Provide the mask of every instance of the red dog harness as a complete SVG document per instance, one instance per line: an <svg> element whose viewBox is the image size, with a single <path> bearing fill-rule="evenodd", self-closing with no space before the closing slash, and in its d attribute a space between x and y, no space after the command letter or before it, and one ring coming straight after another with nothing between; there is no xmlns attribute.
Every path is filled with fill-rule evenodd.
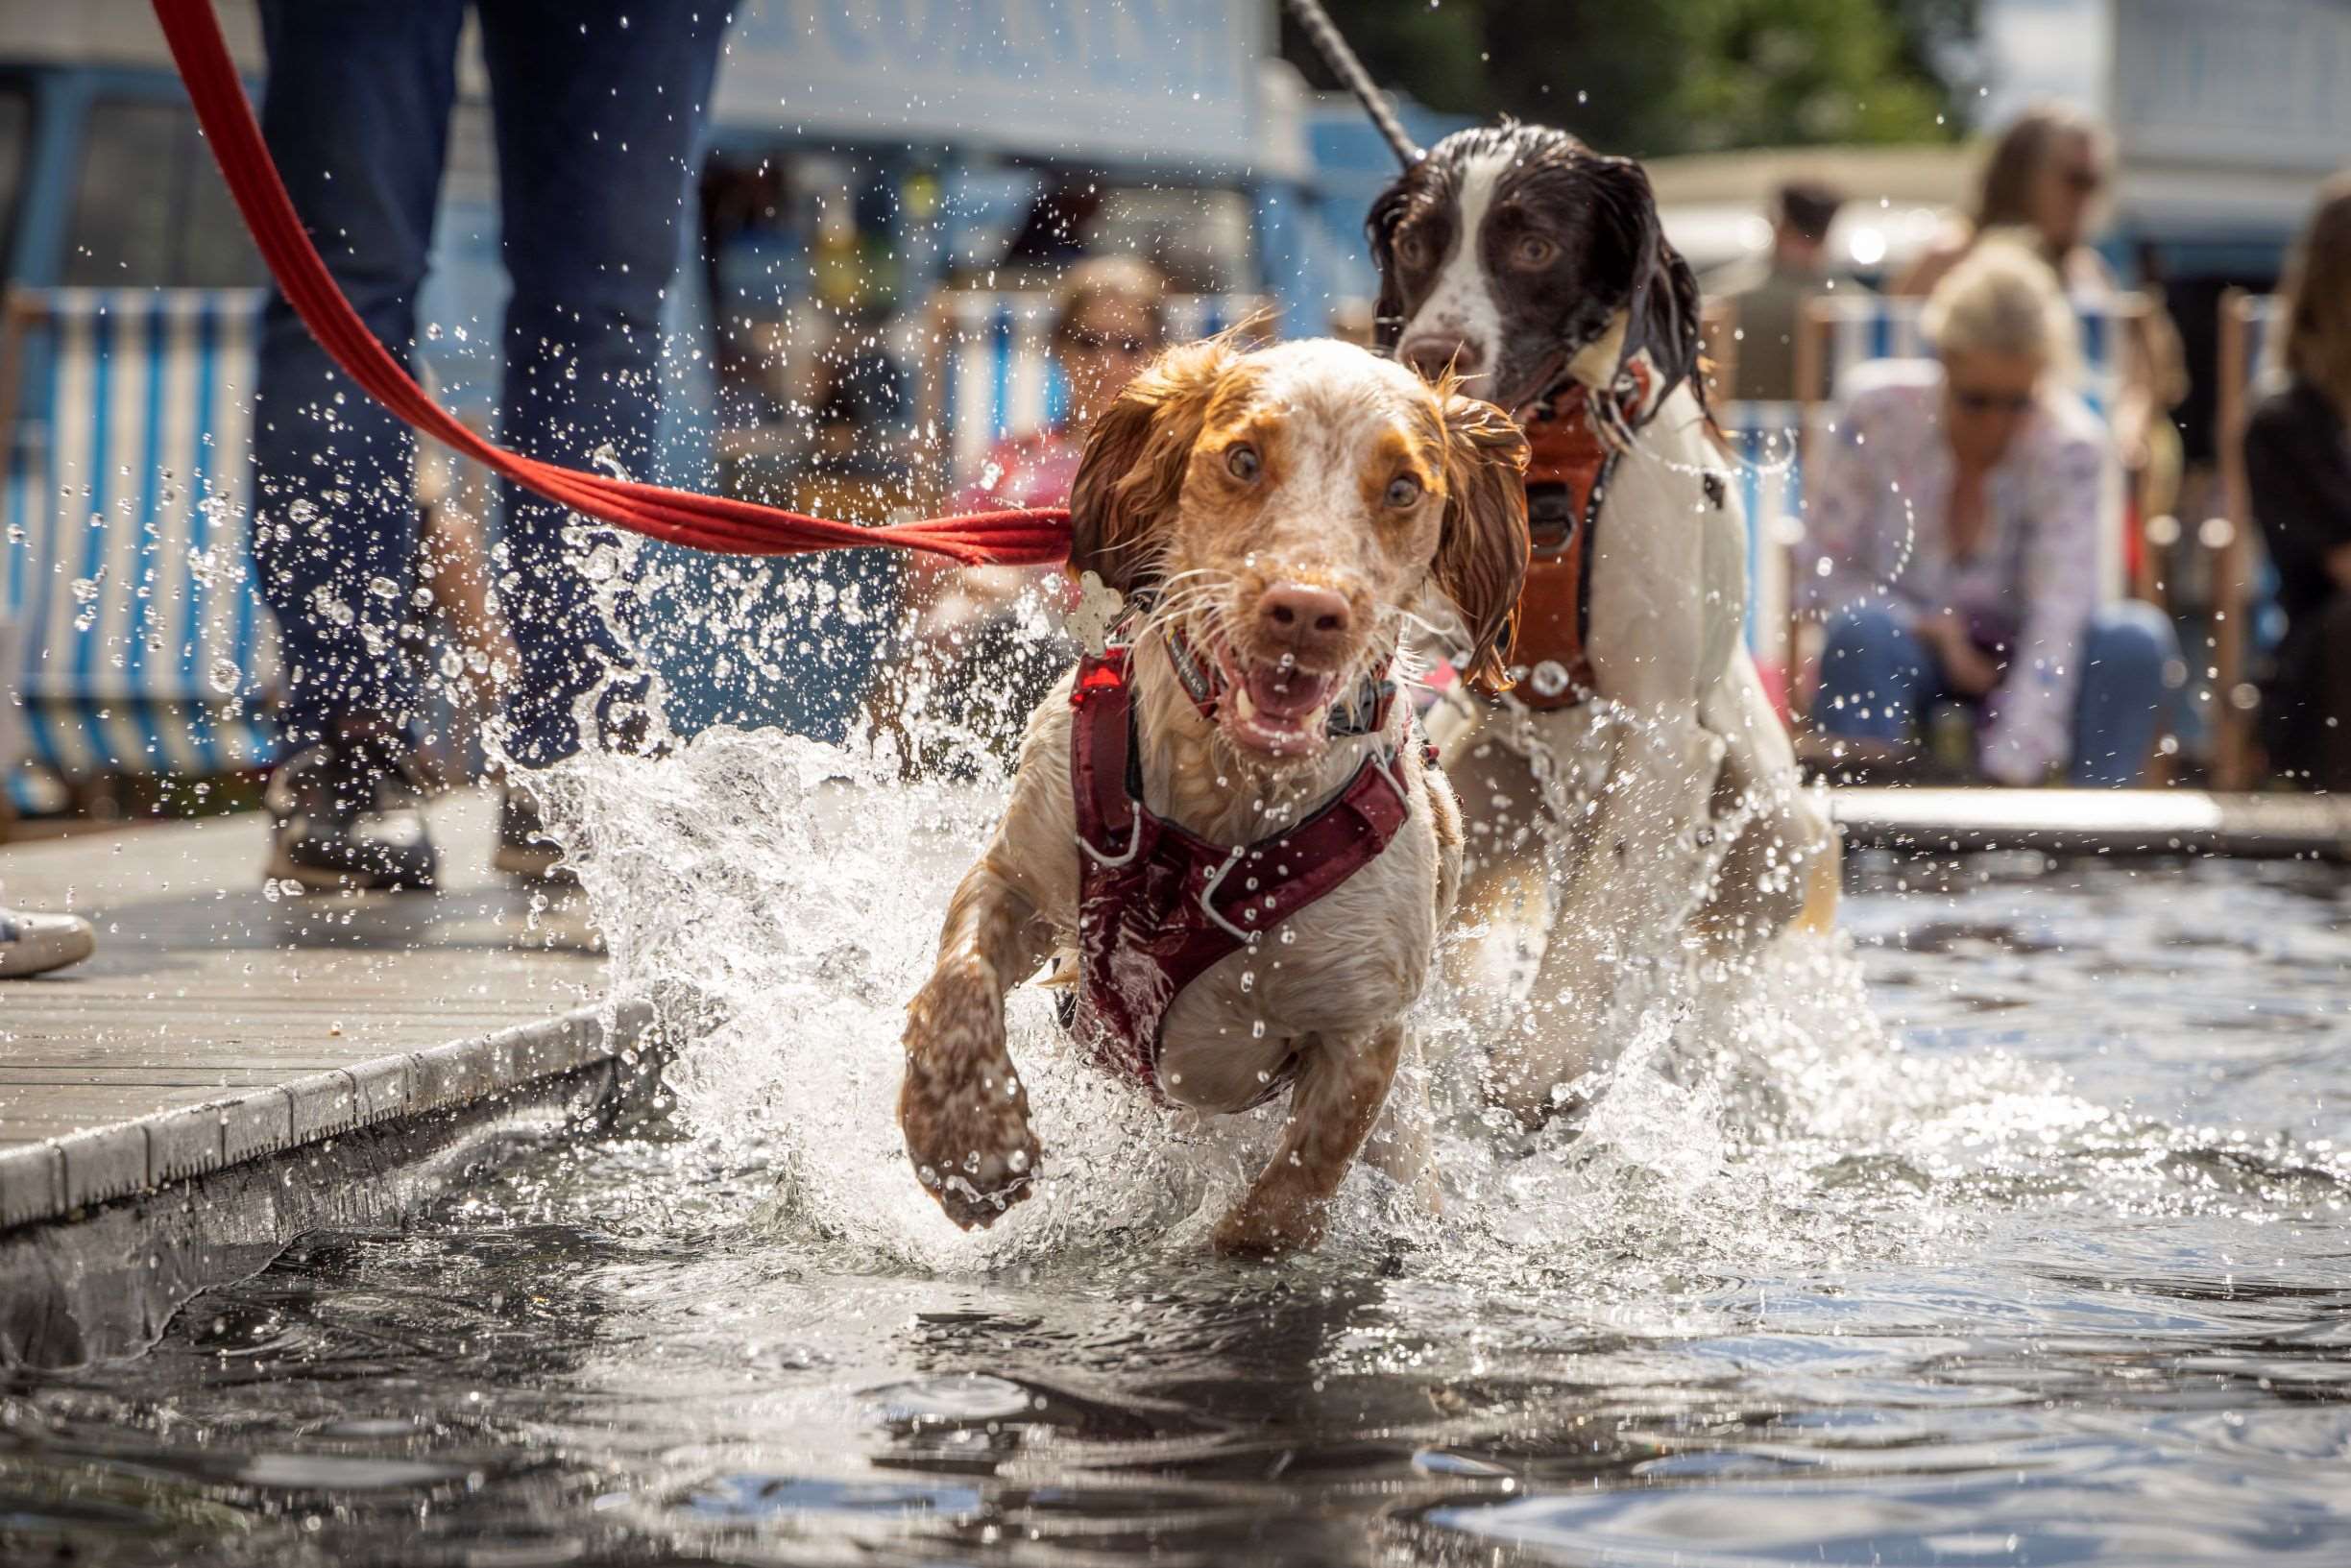
<svg viewBox="0 0 2351 1568"><path fill-rule="evenodd" d="M1223 958L1249 947L1378 856L1410 814L1394 752L1372 754L1335 798L1282 833L1236 848L1214 844L1150 811L1143 802L1128 646L1112 644L1103 655L1081 659L1073 688L1072 783L1079 845L1079 982L1063 1022L1105 1068L1138 1078L1164 1104L1157 1065L1167 1013L1187 985ZM1273 1096L1292 1076L1285 1066L1255 1102ZM1382 696L1371 728L1384 727L1388 703Z"/></svg>

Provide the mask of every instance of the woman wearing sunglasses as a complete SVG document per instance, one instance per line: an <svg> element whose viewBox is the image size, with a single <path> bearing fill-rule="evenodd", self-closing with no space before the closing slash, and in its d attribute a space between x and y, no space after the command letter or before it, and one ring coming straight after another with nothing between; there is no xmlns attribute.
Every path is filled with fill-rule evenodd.
<svg viewBox="0 0 2351 1568"><path fill-rule="evenodd" d="M2112 140L2100 123L2064 105L2045 104L2026 109L2000 133L1986 163L1974 211L1954 230L1929 249L1893 287L1895 295L1927 296L1985 234L2010 234L2027 242L2056 273L2067 298L2077 308L2110 308L2121 295L2114 272L2091 242L2113 167ZM2131 476L2143 517L2173 509L2182 456L2177 433L2166 416L2189 392L2183 347L2152 278L2139 284L2157 308L2125 320L2129 349L2109 415L2121 461Z"/></svg>
<svg viewBox="0 0 2351 1568"><path fill-rule="evenodd" d="M1076 656L1076 644L1062 630L1077 591L1075 583L1058 568L954 567L916 564L914 676L928 684L931 711L1009 758L1031 709ZM1082 261L1071 269L1056 291L1050 351L1066 388L1066 412L1055 422L999 441L952 499L951 511L1066 505L1090 425L1163 345L1164 280L1153 268L1137 258L1114 256Z"/></svg>
<svg viewBox="0 0 2351 1568"><path fill-rule="evenodd" d="M2102 126L2063 105L2043 105L2025 110L2000 134L1985 165L1975 209L1961 227L1928 250L1893 287L1901 295L1927 295L1967 254L1980 235L2000 230L2025 237L2058 275L2068 295L2103 299L2117 291L2112 273L2089 241L2098 199L2109 178L2110 145Z"/></svg>
<svg viewBox="0 0 2351 1568"><path fill-rule="evenodd" d="M1975 769L1998 783L2121 785L2139 782L2166 704L2166 683L2182 675L2169 623L2144 603L2100 604L2100 536L2118 518L2112 435L2066 383L2076 367L2075 325L2052 273L2027 244L1989 235L1935 289L1923 321L1937 358L1862 366L1833 435L1807 475L1807 539L1799 553L1800 596L1828 625L1810 718L1819 730L1874 750L1908 748L1929 706L1949 702L1973 724Z"/></svg>

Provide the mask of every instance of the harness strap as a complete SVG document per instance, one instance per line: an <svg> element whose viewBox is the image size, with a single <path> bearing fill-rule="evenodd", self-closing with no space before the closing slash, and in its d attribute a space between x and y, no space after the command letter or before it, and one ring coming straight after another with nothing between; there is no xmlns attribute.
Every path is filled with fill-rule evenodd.
<svg viewBox="0 0 2351 1568"><path fill-rule="evenodd" d="M1383 852L1408 816L1408 798L1389 760L1368 756L1341 793L1284 832L1236 851L1202 889L1202 903L1224 929L1249 939L1268 931L1326 895Z"/></svg>
<svg viewBox="0 0 2351 1568"><path fill-rule="evenodd" d="M1128 678L1129 649L1113 643L1103 656L1081 659L1070 699L1078 712L1074 722L1071 752L1074 805L1080 846L1103 864L1121 864L1132 859L1138 847L1137 805L1141 792L1138 781L1129 776L1139 768Z"/></svg>
<svg viewBox="0 0 2351 1568"><path fill-rule="evenodd" d="M1595 680L1588 654L1591 548L1608 488L1622 458L1623 447L1605 437L1591 417L1591 406L1581 385L1539 405L1526 426L1533 453L1527 478L1532 552L1507 658L1527 673L1513 695L1529 708L1552 710L1574 706L1590 696Z"/></svg>
<svg viewBox="0 0 2351 1568"><path fill-rule="evenodd" d="M1116 644L1081 661L1072 688L1071 784L1079 841L1079 984L1063 1019L1106 1068L1137 1077L1158 1096L1157 1063L1166 1014L1186 986L1223 959L1248 947L1378 857L1409 816L1409 799L1392 751L1368 756L1343 789L1307 818L1271 837L1239 847L1220 846L1152 813L1143 799L1129 647ZM1288 1081L1285 1073L1266 1087L1269 1098Z"/></svg>

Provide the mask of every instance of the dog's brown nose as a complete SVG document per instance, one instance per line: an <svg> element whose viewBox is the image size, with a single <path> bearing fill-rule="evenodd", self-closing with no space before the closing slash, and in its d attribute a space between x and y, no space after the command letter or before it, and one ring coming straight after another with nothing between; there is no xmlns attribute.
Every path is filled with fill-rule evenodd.
<svg viewBox="0 0 2351 1568"><path fill-rule="evenodd" d="M1347 600L1336 591L1304 584L1284 582L1271 586L1260 597L1257 611L1261 628L1270 640L1301 652L1317 649L1345 635L1351 624L1351 611Z"/></svg>
<svg viewBox="0 0 2351 1568"><path fill-rule="evenodd" d="M1399 355L1407 365L1424 378L1433 379L1448 371L1464 376L1475 374L1481 366L1482 354L1477 345L1458 335L1437 333L1418 336L1403 346Z"/></svg>

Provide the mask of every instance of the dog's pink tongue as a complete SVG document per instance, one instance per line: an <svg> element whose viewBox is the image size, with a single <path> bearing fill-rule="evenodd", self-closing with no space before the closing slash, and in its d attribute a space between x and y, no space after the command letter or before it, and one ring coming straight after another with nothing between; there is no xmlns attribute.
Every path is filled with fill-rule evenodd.
<svg viewBox="0 0 2351 1568"><path fill-rule="evenodd" d="M1257 718L1271 725L1297 725L1325 703L1335 681L1329 673L1313 673L1272 665L1250 665L1243 677Z"/></svg>

